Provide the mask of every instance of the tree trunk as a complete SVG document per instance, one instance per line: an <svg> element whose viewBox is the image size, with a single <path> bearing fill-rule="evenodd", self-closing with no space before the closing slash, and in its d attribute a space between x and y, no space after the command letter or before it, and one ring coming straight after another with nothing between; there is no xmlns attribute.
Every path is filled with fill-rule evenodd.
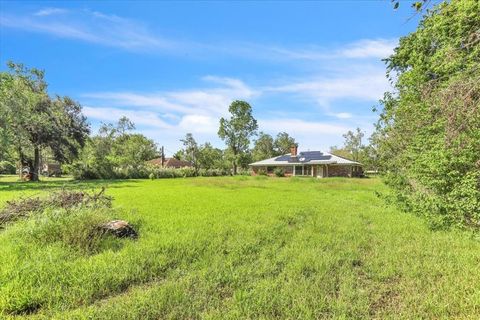
<svg viewBox="0 0 480 320"><path fill-rule="evenodd" d="M237 173L237 165L235 160L234 159L233 166L233 175L236 175Z"/></svg>
<svg viewBox="0 0 480 320"><path fill-rule="evenodd" d="M39 181L39 175L40 157L40 152L38 147L36 145L34 148L34 157L33 168L33 172L31 172L31 180L34 181Z"/></svg>
<svg viewBox="0 0 480 320"><path fill-rule="evenodd" d="M233 164L232 162L233 166L233 175L236 175L237 173L237 153L236 148L233 148Z"/></svg>

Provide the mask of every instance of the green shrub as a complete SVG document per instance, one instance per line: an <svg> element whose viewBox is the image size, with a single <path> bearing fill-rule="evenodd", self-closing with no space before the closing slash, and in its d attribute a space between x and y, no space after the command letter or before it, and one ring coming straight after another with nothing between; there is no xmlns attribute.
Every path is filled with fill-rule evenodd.
<svg viewBox="0 0 480 320"><path fill-rule="evenodd" d="M0 161L0 174L15 174L16 172L16 168L14 164L8 161Z"/></svg>
<svg viewBox="0 0 480 320"><path fill-rule="evenodd" d="M274 174L278 177L285 177L285 170L282 168L275 168L274 170Z"/></svg>
<svg viewBox="0 0 480 320"><path fill-rule="evenodd" d="M196 173L194 168L189 167L179 168L164 168L152 165L143 165L119 167L99 166L95 167L90 165L85 165L77 163L77 164L70 166L69 170L75 179L79 180L100 179L151 179L174 178L202 176L224 176L230 174L228 170L220 169L199 169Z"/></svg>
<svg viewBox="0 0 480 320"><path fill-rule="evenodd" d="M267 171L264 169L258 169L257 174L257 175L262 176L267 176Z"/></svg>

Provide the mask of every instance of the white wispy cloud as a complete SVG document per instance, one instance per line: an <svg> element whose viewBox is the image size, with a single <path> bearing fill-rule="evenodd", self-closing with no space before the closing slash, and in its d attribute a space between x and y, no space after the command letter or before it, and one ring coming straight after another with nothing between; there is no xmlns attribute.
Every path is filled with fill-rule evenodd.
<svg viewBox="0 0 480 320"><path fill-rule="evenodd" d="M363 39L358 41L351 43L345 46L345 48L341 49L337 52L340 56L347 58L378 58L380 59L385 58L392 54L394 49L398 43L398 39Z"/></svg>
<svg viewBox="0 0 480 320"><path fill-rule="evenodd" d="M158 113L147 111L131 109L109 108L101 107L83 106L83 112L88 118L93 119L99 120L103 122L110 123L115 121L123 116L126 116L136 124L139 125L164 129L170 129L173 127L163 120Z"/></svg>
<svg viewBox="0 0 480 320"><path fill-rule="evenodd" d="M274 86L265 87L263 91L272 92L294 94L303 100L307 99L314 100L320 106L328 110L334 101L344 99L348 99L366 101L378 101L386 90L389 89L390 85L384 74L384 70L380 68L366 68L363 70L356 70L352 68L347 69L327 77L325 76L313 77L299 80L293 79L287 83ZM348 115L339 113L339 117L345 117Z"/></svg>
<svg viewBox="0 0 480 320"><path fill-rule="evenodd" d="M68 11L67 9L59 8L44 8L34 13L35 16L45 16L61 14L67 13Z"/></svg>
<svg viewBox="0 0 480 320"><path fill-rule="evenodd" d="M353 117L353 114L348 112L341 112L337 113L329 113L328 115L334 116L335 117L339 119L349 119Z"/></svg>
<svg viewBox="0 0 480 320"><path fill-rule="evenodd" d="M214 88L208 88L162 92L146 93L124 92L100 92L83 94L83 97L92 100L97 104L119 107L132 107L145 108L169 114L207 116L213 115L217 116L225 114L232 100L241 99L249 99L260 94L240 80L232 78L211 76L207 76L201 79L207 82L212 82L218 86Z"/></svg>
<svg viewBox="0 0 480 320"><path fill-rule="evenodd" d="M167 40L155 34L140 22L124 18L114 15L109 15L94 11L84 10L69 11L61 8L46 8L31 14L23 15L19 15L4 13L0 18L0 26L5 27L19 29L30 32L48 34L57 37L80 40L107 46L118 47L123 49L139 51L172 50L177 44L173 41Z"/></svg>
<svg viewBox="0 0 480 320"><path fill-rule="evenodd" d="M30 32L41 33L63 38L78 40L135 51L142 51L154 53L181 54L190 53L190 57L201 59L220 56L231 58L257 59L272 61L316 61L338 59L366 59L370 58L379 59L388 57L397 43L397 39L362 39L351 43L339 44L335 47L324 47L312 44L308 44L293 46L289 45L250 43L231 41L213 43L174 39L168 35L162 35L140 22L111 14L88 10L69 10L61 8L48 7L29 14L14 14L4 13L0 18L0 26L19 29Z"/></svg>
<svg viewBox="0 0 480 320"><path fill-rule="evenodd" d="M370 58L381 59L386 58L393 53L393 50L397 44L398 39L364 39L348 43L334 47L322 47L316 46L298 47L289 48L277 46L263 46L257 47L253 44L251 49L252 53L263 54L270 59L274 58L286 60L305 60L316 61L342 59L366 59Z"/></svg>

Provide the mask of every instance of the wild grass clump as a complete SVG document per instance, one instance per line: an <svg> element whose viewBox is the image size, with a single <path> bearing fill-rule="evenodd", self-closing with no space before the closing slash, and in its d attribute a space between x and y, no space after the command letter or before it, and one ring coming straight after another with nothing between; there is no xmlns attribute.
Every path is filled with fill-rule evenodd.
<svg viewBox="0 0 480 320"><path fill-rule="evenodd" d="M102 225L115 217L114 213L111 209L103 208L78 208L73 210L57 209L47 209L41 214L26 222L21 228L19 238L28 238L34 241L40 246L58 243L80 254L94 254L102 251L105 249L116 249L120 247L121 242L103 231Z"/></svg>
<svg viewBox="0 0 480 320"><path fill-rule="evenodd" d="M75 191L63 190L51 193L51 194L45 197L35 197L23 198L15 200L7 201L6 205L0 212L0 227L6 223L15 221L20 218L24 218L34 214L42 212L48 209L56 208L67 209L78 207L94 208L107 207L111 207L112 198L105 195L105 188L102 188L100 192L91 194L83 191Z"/></svg>
<svg viewBox="0 0 480 320"><path fill-rule="evenodd" d="M115 252L121 249L126 242L106 227L110 221L116 219L120 215L118 210L111 207L112 198L104 194L105 188L98 193L89 193L78 191L68 191L64 190L52 193L48 196L23 199L9 202L2 212L14 217L5 224L0 232L0 243L4 244L0 249L0 285L0 314L15 315L27 315L37 313L48 305L52 299L57 299L61 292L54 292L52 284L45 287L45 282L60 281L65 275L61 273L66 270L67 266L74 261L80 261L104 252ZM37 289L39 283L44 285Z"/></svg>

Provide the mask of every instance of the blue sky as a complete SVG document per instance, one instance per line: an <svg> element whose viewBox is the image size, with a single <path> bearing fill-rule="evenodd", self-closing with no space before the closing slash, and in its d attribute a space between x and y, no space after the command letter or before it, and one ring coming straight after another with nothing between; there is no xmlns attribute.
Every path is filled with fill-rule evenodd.
<svg viewBox="0 0 480 320"><path fill-rule="evenodd" d="M382 59L390 54L401 36L415 30L418 21L408 3L403 3L398 11L393 11L390 1L249 2L135 2L95 1L75 2L23 2L1 2L0 31L0 69L5 70L5 61L12 60L45 70L50 94L69 95L81 103L94 131L101 122L114 122L124 114L135 122L138 130L165 147L170 155L180 147L179 140L189 131L201 143L208 141L219 147L224 146L217 136L219 118L227 115L228 104L235 99L246 100L251 104L262 131L275 135L280 131L286 131L297 139L301 150L326 149L333 145L341 145L343 132L358 127L370 133L377 116L370 111L389 87Z"/></svg>

